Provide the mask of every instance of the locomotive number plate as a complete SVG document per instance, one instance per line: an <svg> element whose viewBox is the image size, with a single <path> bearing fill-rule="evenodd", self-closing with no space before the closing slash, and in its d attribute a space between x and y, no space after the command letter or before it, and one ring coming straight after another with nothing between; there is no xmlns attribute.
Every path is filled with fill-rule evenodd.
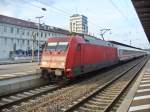
<svg viewBox="0 0 150 112"><path fill-rule="evenodd" d="M61 76L62 75L62 71L58 70L55 70L55 75L57 76Z"/></svg>

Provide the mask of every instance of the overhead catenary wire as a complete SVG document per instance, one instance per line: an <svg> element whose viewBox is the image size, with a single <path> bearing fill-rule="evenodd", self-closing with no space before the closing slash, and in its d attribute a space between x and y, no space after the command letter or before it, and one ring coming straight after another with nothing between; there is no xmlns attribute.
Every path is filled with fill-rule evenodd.
<svg viewBox="0 0 150 112"><path fill-rule="evenodd" d="M119 13L121 16L127 20L128 20L128 19L120 9L113 1L114 0L109 0L110 2L113 6Z"/></svg>
<svg viewBox="0 0 150 112"><path fill-rule="evenodd" d="M68 10L67 11L63 9L54 7L55 6L49 5L46 2L40 0L33 0L41 4L46 6L46 7L56 10L57 12L60 12L68 16L71 16L74 13L69 10L69 11ZM128 17L126 17L126 15L120 9L112 0L109 0L111 4L114 6L114 7L119 13L127 21L130 21L128 20ZM88 20L90 24L91 24L97 27L98 29L101 29L102 27L93 22L94 21ZM34 4L31 4L31 5L35 6ZM127 22L129 24L129 22ZM37 7L37 6L36 6Z"/></svg>
<svg viewBox="0 0 150 112"><path fill-rule="evenodd" d="M69 12L59 8L57 8L51 5L50 7L47 3L46 3L42 1L37 0L33 0L40 3L50 8L58 11L63 13L67 15L70 15L73 14Z"/></svg>
<svg viewBox="0 0 150 112"><path fill-rule="evenodd" d="M129 17L125 15L123 11L119 8L113 0L109 0L112 5L116 10L123 18L130 27L131 25L131 28L134 26L136 25L131 21L130 21ZM137 31L134 29L129 29L128 34L130 37L131 35L133 30ZM124 3L127 7L129 6L128 2L125 0ZM129 10L129 9L128 8L128 10Z"/></svg>
<svg viewBox="0 0 150 112"><path fill-rule="evenodd" d="M54 7L55 6L50 6L44 2L43 1L35 0L33 1L36 1L42 4L48 6L46 7L54 8L56 10L66 14L68 16L70 16L74 13L70 11L66 11L62 9ZM102 27L93 22L94 21L88 20L89 22L90 23L101 29Z"/></svg>
<svg viewBox="0 0 150 112"><path fill-rule="evenodd" d="M46 6L46 10L47 8L54 9L53 12L55 9L55 13L57 10L57 14L58 12L64 15L65 17L70 16L74 13L70 11L70 12L63 10L59 8L53 7L55 6L50 6L47 4L38 0L33 0L40 3ZM21 0L26 4L32 6L41 10L43 7L38 5L31 2L25 1L27 0ZM95 27L102 28L102 27L93 22L94 21L88 20L90 24L91 24ZM17 6L22 7L21 5L17 4ZM13 4L13 1L11 4L16 6L16 4ZM45 12L50 12L48 10ZM60 26L63 28L64 28L64 26Z"/></svg>
<svg viewBox="0 0 150 112"><path fill-rule="evenodd" d="M46 8L54 9L56 11L60 13L66 15L64 16L68 15L66 16L71 16L73 13L69 10L66 11L66 10L59 8L57 8L51 5L49 5L45 2L40 0L34 0L34 1L39 3L45 6L46 6ZM126 21L128 19L117 6L118 5L114 5L116 4L111 0L110 0L113 5L124 18L126 18ZM23 0L26 4L34 6L34 7L39 8L40 8L41 10L42 6L40 6L31 2L27 2L26 0ZM103 28L99 25L90 20L88 20L90 24L94 25L92 26L99 28L97 29L101 29ZM49 12L48 10L47 12Z"/></svg>
<svg viewBox="0 0 150 112"><path fill-rule="evenodd" d="M42 11L44 7L45 11L50 13L49 9L50 8L51 8L50 11L52 8L51 7L47 5L47 6L46 5L46 2L45 5L43 4L41 4L45 6L46 6L46 7L40 6L31 2L29 2L25 0L23 0L23 2L29 5L39 9L41 10L42 8ZM66 29L64 26L60 25L59 26L58 28L61 28ZM64 14L64 17L66 17L66 14L62 13L61 14ZM57 12L55 11L57 10L53 10L53 12ZM39 0L34 0L36 2ZM40 4L42 3L40 2L39 2ZM58 13L58 9L57 11ZM60 10L59 12L60 14Z"/></svg>
<svg viewBox="0 0 150 112"><path fill-rule="evenodd" d="M125 20L129 25L133 26L132 22L131 21L130 23L128 18L120 8L115 4L113 0L109 0L112 5L116 10L117 12L118 10L118 12ZM129 5L127 3L126 1L126 5Z"/></svg>

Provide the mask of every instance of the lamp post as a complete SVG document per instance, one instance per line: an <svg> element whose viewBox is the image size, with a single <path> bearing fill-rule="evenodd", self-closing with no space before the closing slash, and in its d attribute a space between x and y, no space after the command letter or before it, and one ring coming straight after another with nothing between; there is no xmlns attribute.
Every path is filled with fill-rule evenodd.
<svg viewBox="0 0 150 112"><path fill-rule="evenodd" d="M34 44L36 40L36 34L34 33L32 33L32 58L31 62L35 61L34 60Z"/></svg>
<svg viewBox="0 0 150 112"><path fill-rule="evenodd" d="M39 61L39 56L40 58L39 54L40 55L39 51L39 47L40 43L39 45L40 41L40 35L39 37L40 28L40 19L44 17L45 16L39 16L35 18L39 19L38 20L38 37L37 41L38 53L38 63Z"/></svg>
<svg viewBox="0 0 150 112"><path fill-rule="evenodd" d="M38 37L37 41L38 51L38 64L39 62L39 56L40 58L39 54L40 55L39 51L39 47L40 43L39 45L40 41L40 35L39 37L40 28L40 19L44 17L45 16L39 16L35 18L39 19L38 20ZM46 8L41 8L41 10L46 11Z"/></svg>

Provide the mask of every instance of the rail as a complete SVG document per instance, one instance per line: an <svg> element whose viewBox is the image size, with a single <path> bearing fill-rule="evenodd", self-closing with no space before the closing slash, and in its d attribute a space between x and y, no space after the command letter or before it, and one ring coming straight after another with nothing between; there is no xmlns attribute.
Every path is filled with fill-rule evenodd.
<svg viewBox="0 0 150 112"><path fill-rule="evenodd" d="M68 106L68 108L64 108L60 110L66 112L77 111L81 111L92 112L101 111L106 112L110 110L115 103L120 97L136 76L136 74L140 71L147 61L147 58L142 61L138 63L137 63L131 67L127 70L123 72L119 75L115 77L115 78L108 82L104 85L99 87L94 91L89 94L90 95L84 96L76 101L73 102L73 104Z"/></svg>

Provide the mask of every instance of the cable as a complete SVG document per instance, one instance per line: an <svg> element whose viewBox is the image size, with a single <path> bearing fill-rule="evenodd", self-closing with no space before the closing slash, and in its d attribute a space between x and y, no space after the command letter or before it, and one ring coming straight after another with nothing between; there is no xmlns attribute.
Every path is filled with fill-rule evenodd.
<svg viewBox="0 0 150 112"><path fill-rule="evenodd" d="M111 0L109 0L110 2L114 7L120 14L120 15L126 19L127 21L128 19L124 14L115 3Z"/></svg>
<svg viewBox="0 0 150 112"><path fill-rule="evenodd" d="M36 1L51 8L53 8L57 10L70 16L71 15L73 14L71 12L70 14L71 10L70 12L62 10L62 9L59 8L59 9L53 6L49 6L44 2L37 0L33 0ZM88 20L90 23L98 27L99 28L103 28L93 22L89 20Z"/></svg>
<svg viewBox="0 0 150 112"><path fill-rule="evenodd" d="M54 7L55 6L50 6L46 3L42 1L36 0L33 1L37 2L46 6L46 8L54 9L55 11L63 13L65 16L66 18L66 14L68 16L72 15L72 12L70 11L66 11L62 9ZM22 1L26 4L31 5L34 7L39 8L37 9L41 9L44 7L41 7L32 3L33 2L29 2L25 0ZM92 21L88 19L88 22L93 25L93 26L98 28L99 29L103 28ZM93 20L93 19L92 18L92 20Z"/></svg>
<svg viewBox="0 0 150 112"><path fill-rule="evenodd" d="M110 2L119 13L127 22L129 25L133 26L134 25L130 22L129 21L128 17L125 15L124 14L115 3L111 0L109 0ZM131 25L131 24L132 24L133 25Z"/></svg>
<svg viewBox="0 0 150 112"><path fill-rule="evenodd" d="M89 20L87 21L92 24L101 29L102 27L96 24Z"/></svg>
<svg viewBox="0 0 150 112"><path fill-rule="evenodd" d="M31 5L37 8L41 8L40 9L43 7L39 7L39 6L32 3L33 2L28 2L24 0L22 1L29 5Z"/></svg>
<svg viewBox="0 0 150 112"><path fill-rule="evenodd" d="M37 0L33 0L40 3L50 8L52 8L67 15L71 15L73 13L67 12L59 8L53 7L55 6L50 6L46 3L42 1Z"/></svg>
<svg viewBox="0 0 150 112"><path fill-rule="evenodd" d="M113 6L119 13L125 20L129 26L134 27L132 26L136 26L131 22L130 23L128 18L120 9L112 0L109 0L110 2ZM127 5L128 5L126 1L125 3Z"/></svg>

